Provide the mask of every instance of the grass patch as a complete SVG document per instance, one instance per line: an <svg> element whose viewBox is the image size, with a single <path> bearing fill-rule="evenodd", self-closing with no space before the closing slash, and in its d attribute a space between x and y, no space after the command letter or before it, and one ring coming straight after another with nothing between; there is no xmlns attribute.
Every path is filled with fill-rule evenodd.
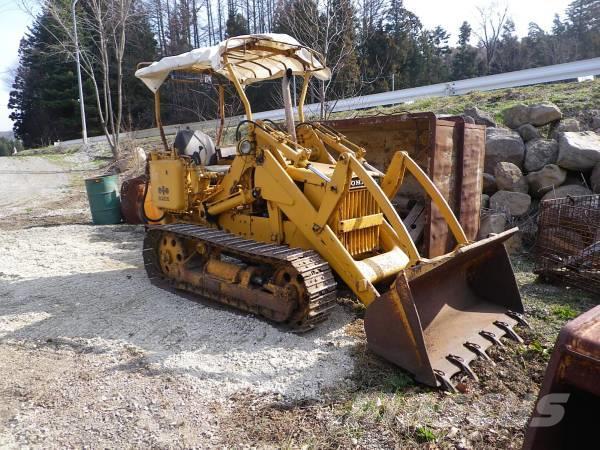
<svg viewBox="0 0 600 450"><path fill-rule="evenodd" d="M551 313L560 319L565 320L569 320L573 319L579 315L579 312L570 306L568 305L556 305L551 308Z"/></svg>
<svg viewBox="0 0 600 450"><path fill-rule="evenodd" d="M437 436L433 430L426 426L422 426L416 428L415 432L417 440L422 443L435 441L437 438Z"/></svg>
<svg viewBox="0 0 600 450"><path fill-rule="evenodd" d="M403 372L397 372L391 374L387 377L383 383L384 389L388 391L396 393L404 390L409 387L414 386L415 384L414 380L408 375Z"/></svg>
<svg viewBox="0 0 600 450"><path fill-rule="evenodd" d="M582 110L595 109L600 102L600 79L581 83L569 82L537 85L504 89L482 92L473 92L468 94L445 97L427 98L408 103L386 107L379 107L357 111L347 111L332 114L332 118L340 118L391 114L405 112L413 112L430 111L440 114L461 114L465 108L475 106L491 114L499 124L503 124L502 110L519 103L530 104L544 102L551 102L556 104L567 118Z"/></svg>

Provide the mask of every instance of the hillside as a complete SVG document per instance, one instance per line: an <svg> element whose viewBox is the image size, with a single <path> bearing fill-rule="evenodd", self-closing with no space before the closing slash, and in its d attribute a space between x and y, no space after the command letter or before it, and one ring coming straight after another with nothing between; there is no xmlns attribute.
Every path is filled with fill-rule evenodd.
<svg viewBox="0 0 600 450"><path fill-rule="evenodd" d="M446 97L427 98L408 104L404 104L387 107L379 107L366 110L334 113L335 118L366 116L382 114L391 114L405 111L412 112L432 111L438 114L461 114L465 108L475 106L493 115L499 124L503 124L501 111L518 103L525 103L529 104L547 101L555 103L561 110L566 117L582 117L587 110L600 108L600 78L593 81L580 82L570 82L547 84L510 88L484 92L474 92L469 94Z"/></svg>

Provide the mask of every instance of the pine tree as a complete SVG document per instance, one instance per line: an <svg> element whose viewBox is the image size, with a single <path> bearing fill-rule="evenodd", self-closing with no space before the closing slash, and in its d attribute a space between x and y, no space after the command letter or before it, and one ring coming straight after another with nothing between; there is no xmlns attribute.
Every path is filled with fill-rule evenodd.
<svg viewBox="0 0 600 450"><path fill-rule="evenodd" d="M452 74L451 78L454 80L459 80L476 77L478 73L477 48L476 49L470 45L472 29L468 22L464 21L461 26L459 32L458 47L452 61Z"/></svg>
<svg viewBox="0 0 600 450"><path fill-rule="evenodd" d="M157 43L151 27L148 11L137 5L131 21L128 25L127 31L128 39L123 64L123 72L124 112L129 128L140 129L152 127L154 123L154 116L153 99L148 90L135 76L138 63L144 61L154 61L157 57Z"/></svg>
<svg viewBox="0 0 600 450"><path fill-rule="evenodd" d="M570 3L566 11L568 22L568 30L575 40L575 59L594 57L600 55L600 0L576 0Z"/></svg>
<svg viewBox="0 0 600 450"><path fill-rule="evenodd" d="M523 61L521 58L521 50L519 41L515 34L515 26L513 21L509 17L506 21L503 27L502 35L497 47L495 56L491 66L491 73L501 73L518 70L524 67Z"/></svg>
<svg viewBox="0 0 600 450"><path fill-rule="evenodd" d="M75 63L62 55L56 53L54 46L56 42L55 36L60 35L60 29L49 14L43 10L20 43L19 52L19 65L10 95L8 107L13 110L9 117L14 121L13 129L16 137L22 140L26 147L45 145L57 140L65 140L81 137L81 124ZM87 95L85 100L90 112L94 112L93 99ZM91 134L99 131L95 122L90 120L88 126Z"/></svg>

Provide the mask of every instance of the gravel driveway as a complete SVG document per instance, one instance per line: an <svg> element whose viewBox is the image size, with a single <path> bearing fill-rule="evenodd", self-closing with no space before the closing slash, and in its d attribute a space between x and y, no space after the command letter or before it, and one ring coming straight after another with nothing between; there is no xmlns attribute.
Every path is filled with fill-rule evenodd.
<svg viewBox="0 0 600 450"><path fill-rule="evenodd" d="M184 445L217 444L215 411L226 409L231 396L248 393L273 393L284 399L314 398L322 389L347 384L354 369L350 352L356 340L343 331L350 318L339 306L333 313L331 319L317 330L301 335L286 332L264 321L207 303L183 298L152 286L146 278L141 259L142 228L129 226L98 227L71 225L4 231L0 247L0 371L0 389L6 401L0 408L0 444L20 444L51 441L68 445L86 445L97 442L163 445L167 442L178 442ZM207 432L205 436L193 430L199 425Z"/></svg>

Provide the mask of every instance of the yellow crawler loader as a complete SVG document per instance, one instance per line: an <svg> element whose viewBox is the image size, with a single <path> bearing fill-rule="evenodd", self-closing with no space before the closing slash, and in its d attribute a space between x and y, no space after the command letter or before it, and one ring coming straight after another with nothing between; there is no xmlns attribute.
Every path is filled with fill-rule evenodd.
<svg viewBox="0 0 600 450"><path fill-rule="evenodd" d="M469 242L451 208L421 168L403 150L396 153L385 174L368 164L365 150L321 123L305 121L303 107L312 76L321 81L331 77L320 55L285 34L268 34L233 37L219 44L141 66L135 74L155 93L155 114L165 148L151 152L143 208L147 224L143 258L151 281L166 289L181 289L251 312L299 331L307 331L325 319L335 303L337 283L341 280L366 307L365 328L370 349L413 374L420 383L453 389L451 377L460 371L476 378L468 363L477 357L489 359L486 349L506 335L520 341L512 326L523 322L521 298L503 242L516 231L511 230L477 242ZM225 84L234 86L247 115L236 128L236 149L228 152L220 146L222 127L217 134L216 147L195 135L168 145L160 120L159 87L169 78L182 78L188 74L208 78L218 87L221 121L223 117ZM443 215L458 245L452 252L432 259L422 258L392 203L407 172L413 175ZM281 79L287 127L254 117L244 88L253 82ZM295 122L289 88L291 76L303 78Z"/></svg>

